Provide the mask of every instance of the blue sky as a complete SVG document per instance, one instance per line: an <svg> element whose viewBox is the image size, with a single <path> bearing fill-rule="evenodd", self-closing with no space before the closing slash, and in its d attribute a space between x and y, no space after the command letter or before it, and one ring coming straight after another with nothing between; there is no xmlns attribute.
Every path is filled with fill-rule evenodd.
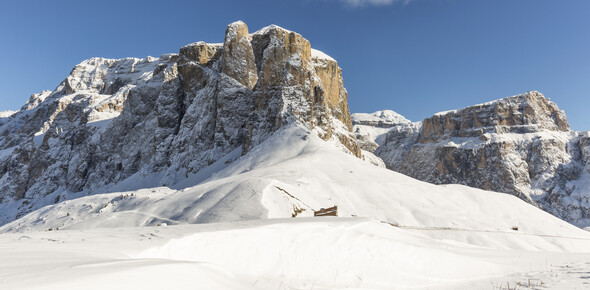
<svg viewBox="0 0 590 290"><path fill-rule="evenodd" d="M349 103L352 112L370 112L382 109L393 109L415 122L440 111L463 107L532 90L538 90L557 103L566 113L573 129L590 131L590 1L584 0L359 0L337 0L139 1L22 1L1 1L0 7L0 110L19 109L31 94L46 89L53 90L69 73L73 66L85 59L95 56L114 58L156 56L164 53L177 52L182 45L197 41L222 42L226 25L236 20L244 20L252 32L271 23L301 33L313 46L336 58L343 70L344 83L349 93Z"/></svg>

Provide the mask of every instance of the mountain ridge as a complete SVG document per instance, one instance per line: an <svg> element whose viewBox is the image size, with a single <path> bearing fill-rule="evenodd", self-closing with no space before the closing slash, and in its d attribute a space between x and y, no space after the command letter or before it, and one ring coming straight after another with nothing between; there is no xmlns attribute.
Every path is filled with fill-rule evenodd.
<svg viewBox="0 0 590 290"><path fill-rule="evenodd" d="M373 153L382 159L388 168L424 181L440 184L457 183L484 189L514 194L531 203L555 215L581 227L590 226L590 191L587 141L588 132L578 132L570 130L565 113L539 92L533 91L464 108L437 113L421 122L401 124L379 133L376 146L364 146L366 137L356 136L364 150L374 148ZM367 126L355 121L355 131L363 130L368 131Z"/></svg>

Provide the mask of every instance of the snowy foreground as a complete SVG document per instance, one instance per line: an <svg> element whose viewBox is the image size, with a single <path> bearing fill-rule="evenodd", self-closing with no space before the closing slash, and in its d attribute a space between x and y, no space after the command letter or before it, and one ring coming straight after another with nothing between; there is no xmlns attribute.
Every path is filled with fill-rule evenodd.
<svg viewBox="0 0 590 290"><path fill-rule="evenodd" d="M178 183L169 187L153 187L150 183L154 176L135 176L101 194L71 199L58 204L45 207L0 228L0 289L515 289L590 289L590 234L558 219L512 196L455 185L436 186L375 166L342 152L333 142L325 142L306 130L296 126L282 130L243 157L237 151L195 175L178 179ZM338 205L338 217L313 217L313 210Z"/></svg>
<svg viewBox="0 0 590 290"><path fill-rule="evenodd" d="M590 281L590 254L570 253L588 251L589 237L568 238L498 232L477 232L461 230L436 230L402 229L367 218L305 218L193 225L53 231L22 234L3 234L0 238L0 284L2 289L355 289L506 289L520 284L521 289L572 289L588 289Z"/></svg>

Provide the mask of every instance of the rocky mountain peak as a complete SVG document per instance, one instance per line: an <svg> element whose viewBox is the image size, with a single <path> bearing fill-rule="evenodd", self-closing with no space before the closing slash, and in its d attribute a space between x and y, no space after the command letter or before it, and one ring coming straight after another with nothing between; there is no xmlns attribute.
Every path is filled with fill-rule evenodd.
<svg viewBox="0 0 590 290"><path fill-rule="evenodd" d="M351 115L354 128L354 133L359 145L362 150L362 158L367 161L373 164L381 167L385 167L383 160L373 154L373 153L385 139L387 132L393 128L402 127L413 126L413 123L399 114L391 110L383 110L372 113L355 113Z"/></svg>
<svg viewBox="0 0 590 290"><path fill-rule="evenodd" d="M541 130L560 131L568 131L569 127L565 113L558 108L556 104L547 99L539 92L534 91L457 110L442 112L424 120L420 142L426 143L431 142L436 142L442 138L455 137L477 137L487 133L529 133Z"/></svg>
<svg viewBox="0 0 590 290"><path fill-rule="evenodd" d="M258 77L251 40L247 25L241 21L237 21L227 26L223 48L223 53L222 72L236 80L250 89L253 89L258 80Z"/></svg>
<svg viewBox="0 0 590 290"><path fill-rule="evenodd" d="M287 122L292 117L316 130L322 139L329 139L336 136L355 156L360 156L360 150L353 137L344 132L351 132L352 124L348 107L347 94L342 81L342 72L335 60L326 58L312 58L312 50L309 42L299 34L282 28L276 25L272 25L261 29L252 34L252 45L258 73L258 81L254 89L254 112L252 125L249 130L249 135L265 136L257 132L271 130Z"/></svg>
<svg viewBox="0 0 590 290"><path fill-rule="evenodd" d="M402 124L408 124L412 122L401 115L394 111L390 110L382 110L371 113L356 113L352 114L352 120L354 125L362 125L376 127L387 128L395 126Z"/></svg>
<svg viewBox="0 0 590 290"><path fill-rule="evenodd" d="M333 140L345 150L360 158L360 149L351 131L352 125L340 68L335 60L318 51L312 52L310 42L297 33L272 25L250 34L245 23L239 21L226 26L224 44L193 43L183 46L177 54L165 54L158 57L114 59L92 58L76 65L68 77L53 91L34 95L23 109L0 119L0 203L17 210L1 211L0 225L44 205L66 199L70 196L103 192L129 178L151 177L149 186L170 185L196 173L231 153L246 153L281 128L288 125L303 126L325 140Z"/></svg>
<svg viewBox="0 0 590 290"><path fill-rule="evenodd" d="M534 91L460 109L438 113L420 123L401 124L390 127L384 132L368 122L356 125L357 138L363 149L371 151L383 160L388 168L427 182L439 184L457 183L488 190L513 194L579 226L590 226L590 187L586 180L590 180L588 133L570 131L565 113L539 92ZM381 134L374 138L375 144L366 141L375 131Z"/></svg>
<svg viewBox="0 0 590 290"><path fill-rule="evenodd" d="M209 44L201 41L186 45L180 48L179 55L186 58L187 60L196 62L200 65L205 66L212 64L220 58L223 51L223 44L218 43L214 44Z"/></svg>
<svg viewBox="0 0 590 290"><path fill-rule="evenodd" d="M45 98L51 94L51 91L47 90L45 90L40 93L34 94L32 94L27 102L21 109L22 110L30 110L36 107L45 100Z"/></svg>

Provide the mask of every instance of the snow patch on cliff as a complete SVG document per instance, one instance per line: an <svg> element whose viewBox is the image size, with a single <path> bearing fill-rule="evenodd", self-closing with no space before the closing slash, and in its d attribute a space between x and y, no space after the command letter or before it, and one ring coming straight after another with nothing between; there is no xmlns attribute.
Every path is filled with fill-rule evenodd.
<svg viewBox="0 0 590 290"><path fill-rule="evenodd" d="M336 62L337 61L323 52L312 48L311 51L311 57L315 59L319 59L324 60Z"/></svg>
<svg viewBox="0 0 590 290"><path fill-rule="evenodd" d="M7 118L15 114L18 111L12 111L8 110L6 111L0 111L0 118Z"/></svg>

